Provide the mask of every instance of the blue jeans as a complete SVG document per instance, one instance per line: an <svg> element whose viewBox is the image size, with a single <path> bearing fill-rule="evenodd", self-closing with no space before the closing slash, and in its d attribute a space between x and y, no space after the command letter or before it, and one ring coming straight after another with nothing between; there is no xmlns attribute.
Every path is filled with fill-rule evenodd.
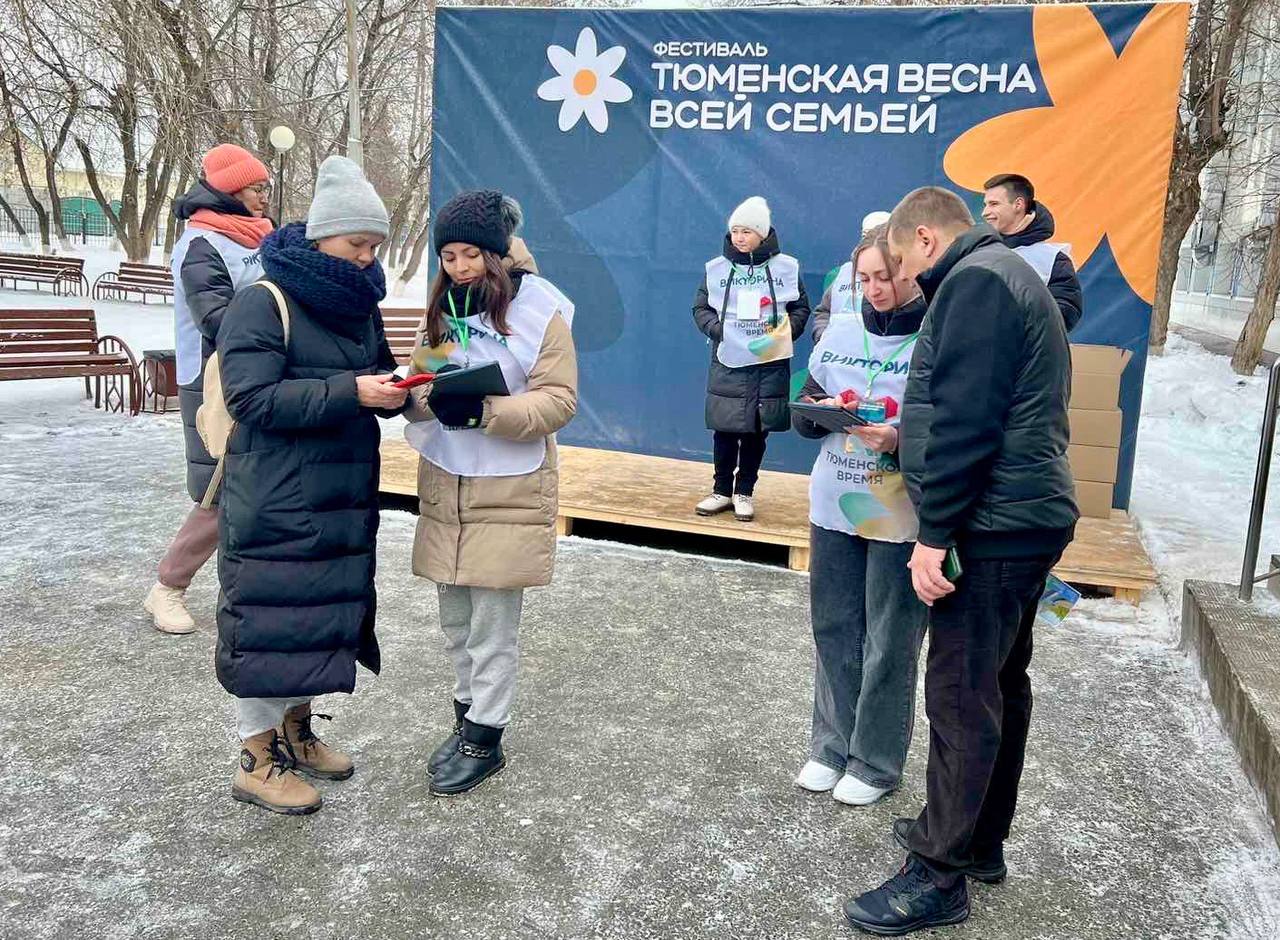
<svg viewBox="0 0 1280 940"><path fill-rule="evenodd" d="M916 598L907 566L915 543L885 543L811 526L811 618L816 650L815 688L811 759L834 769L844 771L871 786L889 789L898 786L913 731L917 662L927 622L927 608Z"/></svg>

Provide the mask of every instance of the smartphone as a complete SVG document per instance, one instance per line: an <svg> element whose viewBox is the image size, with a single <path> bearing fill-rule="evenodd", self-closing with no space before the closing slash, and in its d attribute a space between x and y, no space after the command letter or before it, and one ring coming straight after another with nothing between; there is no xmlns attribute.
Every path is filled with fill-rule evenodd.
<svg viewBox="0 0 1280 940"><path fill-rule="evenodd" d="M950 582L954 583L963 575L963 568L960 561L957 549L953 546L947 550L942 565L942 572L944 577Z"/></svg>
<svg viewBox="0 0 1280 940"><path fill-rule="evenodd" d="M391 383L395 388L402 389L410 389L423 384L429 383L435 379L435 375L430 373L418 373Z"/></svg>

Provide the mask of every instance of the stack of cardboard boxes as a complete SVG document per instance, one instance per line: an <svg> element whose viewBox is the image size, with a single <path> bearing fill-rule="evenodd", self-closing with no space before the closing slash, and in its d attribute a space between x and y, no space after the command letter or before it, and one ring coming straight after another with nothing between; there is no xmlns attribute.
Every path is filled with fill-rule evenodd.
<svg viewBox="0 0 1280 940"><path fill-rule="evenodd" d="M1110 518L1117 475L1122 422L1122 413L1118 405L1121 376L1132 355L1129 350L1116 347L1072 344L1071 348L1072 364L1072 389L1069 407L1070 441L1068 456L1075 482L1076 496L1081 514L1088 517Z"/></svg>

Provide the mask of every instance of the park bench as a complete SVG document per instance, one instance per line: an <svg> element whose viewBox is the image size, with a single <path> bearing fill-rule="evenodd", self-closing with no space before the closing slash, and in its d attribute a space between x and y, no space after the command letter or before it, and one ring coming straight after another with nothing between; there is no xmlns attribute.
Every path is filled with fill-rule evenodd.
<svg viewBox="0 0 1280 940"><path fill-rule="evenodd" d="M168 267L127 261L120 264L118 271L109 271L100 275L93 284L92 297L96 300L127 300L132 296L141 295L144 304L150 296L157 296L163 301L172 301L174 290L172 274Z"/></svg>
<svg viewBox="0 0 1280 940"><path fill-rule="evenodd" d="M86 397L93 397L95 407L137 415L140 409L140 385L136 361L125 341L113 336L99 336L94 311L90 309L0 309L0 381L73 377L84 378Z"/></svg>
<svg viewBox="0 0 1280 940"><path fill-rule="evenodd" d="M410 307L383 307L381 311L388 344L397 362L404 366L409 363L414 347L414 341L417 329L422 319L424 309L420 306L416 308Z"/></svg>
<svg viewBox="0 0 1280 940"><path fill-rule="evenodd" d="M17 289L20 282L34 284L38 290L43 283L51 285L55 294L60 296L69 295L82 296L87 292L88 284L83 272L84 259L67 256L55 256L12 253L0 253L0 288L8 281Z"/></svg>

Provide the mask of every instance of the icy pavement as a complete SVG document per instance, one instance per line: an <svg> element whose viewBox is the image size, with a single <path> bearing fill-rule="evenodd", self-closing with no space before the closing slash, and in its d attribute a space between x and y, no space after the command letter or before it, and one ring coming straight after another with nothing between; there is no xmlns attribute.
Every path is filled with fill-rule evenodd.
<svg viewBox="0 0 1280 940"><path fill-rule="evenodd" d="M92 411L72 381L0 385L0 912L0 938L264 937L371 938L837 938L851 936L838 914L842 898L882 879L901 859L889 836L890 821L921 806L926 735L922 714L902 790L871 809L852 809L796 790L789 781L805 756L812 668L806 578L780 569L564 540L556 585L530 594L523 633L522 677L506 772L469 796L439 801L428 796L425 757L448 729L450 685L430 586L408 574L412 517L386 512L380 542L380 628L386 669L377 679L363 672L356 695L321 701L337 717L328 736L352 752L359 766L352 781L323 785L326 807L314 817L285 820L233 802L228 793L236 758L229 700L212 675L214 571L202 572L190 594L202 628L191 638L162 637L139 610L160 553L186 509L177 416L128 419ZM1139 609L1108 601L1087 601L1062 630L1041 632L1034 667L1037 702L1020 815L1009 847L1010 881L973 891L973 920L950 935L978 938L1242 938L1272 940L1280 934L1280 857L1258 804L1185 656L1172 647L1170 610L1156 594ZM1159 480L1139 473L1143 529L1164 568L1199 572L1194 513L1223 513L1231 500L1156 498ZM1139 457L1163 467L1183 428L1156 419L1145 425ZM115 327L129 339L168 326L168 310L129 308ZM1248 447L1228 437L1191 454L1237 464ZM1177 350L1194 386L1211 390L1213 363ZM1209 479L1208 470L1184 454L1179 465L1190 479Z"/></svg>

